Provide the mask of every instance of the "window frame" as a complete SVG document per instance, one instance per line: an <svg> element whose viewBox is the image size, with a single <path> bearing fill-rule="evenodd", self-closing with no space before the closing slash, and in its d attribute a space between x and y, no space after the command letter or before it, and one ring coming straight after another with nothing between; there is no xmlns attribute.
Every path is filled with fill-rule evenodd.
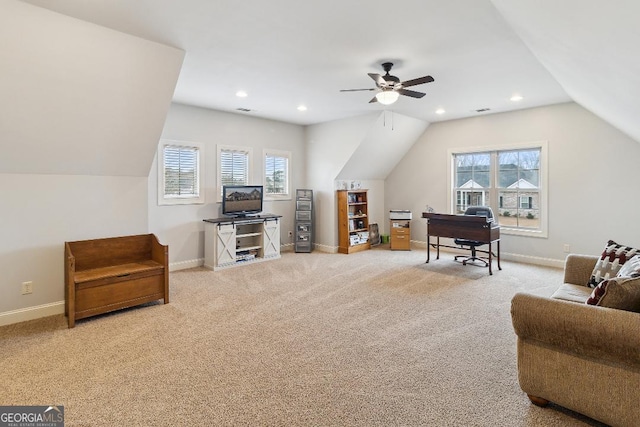
<svg viewBox="0 0 640 427"><path fill-rule="evenodd" d="M158 186L158 206L173 205L180 205L201 204L205 204L205 193L203 189L204 177L204 162L205 148L203 144L197 142L170 140L162 139L158 145ZM165 147L173 147L189 149L197 150L196 169L197 167L196 178L197 195L173 196L166 197L165 190L166 185L165 152Z"/></svg>
<svg viewBox="0 0 640 427"><path fill-rule="evenodd" d="M280 150L264 149L262 158L263 160L263 166L262 170L264 183L264 200L292 200L291 189L291 152ZM275 157L286 158L285 185L285 193L267 193L267 156Z"/></svg>
<svg viewBox="0 0 640 427"><path fill-rule="evenodd" d="M451 213L455 213L456 198L454 194L455 172L455 156L461 154L484 153L496 154L496 158L498 152L540 149L539 185L540 203L539 209L540 215L540 228L532 229L501 225L501 234L510 235L548 238L548 175L549 171L548 160L548 141L535 141L511 144L503 144L491 146L475 146L449 149L447 153L448 157L447 190L447 204ZM499 206L499 190L501 189L497 187L499 168L492 159L490 168L491 184L489 191L489 206L497 213Z"/></svg>
<svg viewBox="0 0 640 427"><path fill-rule="evenodd" d="M217 144L217 149L216 164L217 170L216 189L217 187L216 196L216 201L220 203L222 202L222 189L223 185L222 180L222 172L221 157L223 152L230 152L228 151L245 153L247 157L247 176L245 185L253 185L253 149L250 147Z"/></svg>

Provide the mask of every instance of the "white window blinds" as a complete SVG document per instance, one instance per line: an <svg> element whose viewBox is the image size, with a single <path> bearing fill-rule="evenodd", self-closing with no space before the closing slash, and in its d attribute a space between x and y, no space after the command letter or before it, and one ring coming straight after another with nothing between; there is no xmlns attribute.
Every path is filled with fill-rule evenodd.
<svg viewBox="0 0 640 427"><path fill-rule="evenodd" d="M200 188L199 183L199 175L198 171L199 165L199 150L194 147L172 146L168 145L164 147L163 159L164 157L164 197L199 197Z"/></svg>
<svg viewBox="0 0 640 427"><path fill-rule="evenodd" d="M221 185L248 185L249 177L249 153L245 151L227 150L220 150L220 173Z"/></svg>

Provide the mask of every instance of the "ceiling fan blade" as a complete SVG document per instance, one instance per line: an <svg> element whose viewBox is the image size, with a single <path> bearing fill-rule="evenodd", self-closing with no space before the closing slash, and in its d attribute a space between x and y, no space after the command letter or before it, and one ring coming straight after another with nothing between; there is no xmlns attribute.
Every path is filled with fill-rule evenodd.
<svg viewBox="0 0 640 427"><path fill-rule="evenodd" d="M387 87L387 83L385 79L380 75L375 73L368 73L368 74L376 83L380 88Z"/></svg>
<svg viewBox="0 0 640 427"><path fill-rule="evenodd" d="M375 96L368 102L370 103L374 103L378 102L376 97Z"/></svg>
<svg viewBox="0 0 640 427"><path fill-rule="evenodd" d="M425 96L426 94L424 93L410 90L402 89L398 89L397 92L403 95L404 95L415 98L421 98Z"/></svg>
<svg viewBox="0 0 640 427"><path fill-rule="evenodd" d="M366 89L348 89L340 90L340 92L347 92L364 91L373 91L377 89L373 88L368 88Z"/></svg>
<svg viewBox="0 0 640 427"><path fill-rule="evenodd" d="M402 87L408 87L422 84L429 83L434 81L433 77L429 76L425 76L423 77L414 79L403 82L402 83Z"/></svg>

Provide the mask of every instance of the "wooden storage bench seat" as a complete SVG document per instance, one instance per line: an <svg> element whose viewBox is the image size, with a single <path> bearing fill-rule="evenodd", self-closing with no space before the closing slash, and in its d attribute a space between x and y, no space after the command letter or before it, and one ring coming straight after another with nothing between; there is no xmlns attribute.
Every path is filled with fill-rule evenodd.
<svg viewBox="0 0 640 427"><path fill-rule="evenodd" d="M65 313L68 318L68 328L74 327L76 320L164 298L165 305L169 301L168 260L168 246L160 244L156 236L152 234L108 238L70 242L65 242Z"/></svg>

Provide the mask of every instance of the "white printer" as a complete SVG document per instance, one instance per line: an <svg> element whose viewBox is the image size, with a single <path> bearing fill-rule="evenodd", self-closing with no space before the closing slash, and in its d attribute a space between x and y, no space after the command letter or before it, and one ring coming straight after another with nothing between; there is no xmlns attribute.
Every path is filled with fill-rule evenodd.
<svg viewBox="0 0 640 427"><path fill-rule="evenodd" d="M390 210L390 212L389 216L390 220L411 220L412 218L412 212L408 210Z"/></svg>

